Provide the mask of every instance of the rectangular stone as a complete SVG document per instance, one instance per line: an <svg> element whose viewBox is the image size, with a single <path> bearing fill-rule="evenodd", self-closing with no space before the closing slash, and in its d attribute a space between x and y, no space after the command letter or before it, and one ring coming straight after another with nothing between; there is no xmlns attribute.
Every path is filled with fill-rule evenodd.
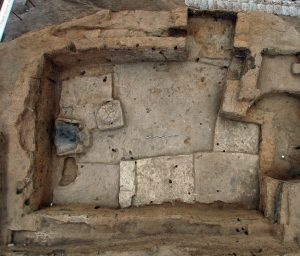
<svg viewBox="0 0 300 256"><path fill-rule="evenodd" d="M245 153L256 154L258 153L259 139L259 134L260 130L259 125L229 120L219 116L216 123L214 145L214 151L232 152Z"/></svg>
<svg viewBox="0 0 300 256"><path fill-rule="evenodd" d="M121 161L120 164L120 182L119 203L122 208L123 208L131 206L132 202L132 198L135 194L135 168L136 166L135 161Z"/></svg>
<svg viewBox="0 0 300 256"><path fill-rule="evenodd" d="M194 162L195 174L195 181L196 201L203 203L212 203L217 201L221 201L227 203L242 203L252 207L257 206L259 189L258 182L258 161L259 157L257 155L253 155L240 153L231 153L212 152L208 153L196 153Z"/></svg>
<svg viewBox="0 0 300 256"><path fill-rule="evenodd" d="M104 207L118 207L119 181L119 165L112 165L93 163L88 163L84 164L78 164L78 173L76 179L70 184L66 186L59 186L54 188L53 197L54 203L59 204L69 204L73 203L80 204L91 204Z"/></svg>
<svg viewBox="0 0 300 256"><path fill-rule="evenodd" d="M136 169L136 194L132 203L136 206L151 204L160 204L166 202L179 201L191 203L194 202L194 182L193 159L193 155L182 155L178 156L166 156L137 160Z"/></svg>
<svg viewBox="0 0 300 256"><path fill-rule="evenodd" d="M292 66L292 73L295 75L299 75L300 73L300 63L293 63Z"/></svg>
<svg viewBox="0 0 300 256"><path fill-rule="evenodd" d="M101 102L112 99L112 74L107 74L98 77L90 76L78 76L74 78L69 80L63 81L62 85L61 100L60 102L61 106L78 105L93 104L91 103L101 104Z"/></svg>

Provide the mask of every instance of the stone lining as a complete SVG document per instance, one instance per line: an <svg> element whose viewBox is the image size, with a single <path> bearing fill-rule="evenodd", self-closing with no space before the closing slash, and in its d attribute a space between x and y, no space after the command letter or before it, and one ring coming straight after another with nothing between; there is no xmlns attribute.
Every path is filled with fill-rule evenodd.
<svg viewBox="0 0 300 256"><path fill-rule="evenodd" d="M291 16L300 16L300 0L293 1L289 0L224 0L226 1L218 0L185 0L186 5L204 10L222 10L238 12L245 11L243 12L256 11L260 12L273 13L278 15Z"/></svg>

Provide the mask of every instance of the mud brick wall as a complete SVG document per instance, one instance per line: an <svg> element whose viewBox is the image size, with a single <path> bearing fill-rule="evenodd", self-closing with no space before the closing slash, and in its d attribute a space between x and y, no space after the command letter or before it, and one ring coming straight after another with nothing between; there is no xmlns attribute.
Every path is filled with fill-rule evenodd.
<svg viewBox="0 0 300 256"><path fill-rule="evenodd" d="M300 16L300 0L291 1L293 0L185 0L185 2L188 6L202 9L203 10L222 10L239 12L240 11L257 11L262 12L273 13L278 15L291 16Z"/></svg>

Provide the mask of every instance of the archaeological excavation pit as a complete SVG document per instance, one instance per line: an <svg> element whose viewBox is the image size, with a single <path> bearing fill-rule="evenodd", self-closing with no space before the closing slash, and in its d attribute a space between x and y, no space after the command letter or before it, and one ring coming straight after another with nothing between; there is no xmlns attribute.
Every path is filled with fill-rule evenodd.
<svg viewBox="0 0 300 256"><path fill-rule="evenodd" d="M300 34L296 27L297 19L287 19L271 14L220 12L205 12L193 9L180 8L170 11L128 11L112 12L104 9L94 14L30 33L0 47L12 63L16 63L16 74L3 82L16 84L6 92L10 97L1 102L10 112L1 115L4 140L8 145L7 151L1 158L4 167L5 193L3 239L10 252L47 253L83 254L116 255L123 250L147 253L151 248L151 241L159 247L157 255L170 255L170 244L180 252L191 253L197 249L200 255L280 255L297 251L300 234L299 202L300 192L300 113L300 77L299 72ZM214 254L206 243L214 244Z"/></svg>

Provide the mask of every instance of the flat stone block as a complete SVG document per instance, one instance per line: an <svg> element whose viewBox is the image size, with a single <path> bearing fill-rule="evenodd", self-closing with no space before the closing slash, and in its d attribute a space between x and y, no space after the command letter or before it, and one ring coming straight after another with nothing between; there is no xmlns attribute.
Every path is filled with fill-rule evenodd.
<svg viewBox="0 0 300 256"><path fill-rule="evenodd" d="M229 120L219 116L217 119L215 131L214 151L233 152L243 153L258 154L259 138L259 134L260 130L258 125Z"/></svg>
<svg viewBox="0 0 300 256"><path fill-rule="evenodd" d="M135 194L135 170L136 166L135 161L121 161L120 164L120 184L119 203L122 208L123 208L131 206L132 202L132 198Z"/></svg>
<svg viewBox="0 0 300 256"><path fill-rule="evenodd" d="M105 101L112 99L112 78L111 74L104 75L95 77L91 76L79 76L69 80L63 81L62 86L61 98L61 102L60 102L62 106L75 105L84 105L88 103L93 103L100 104Z"/></svg>
<svg viewBox="0 0 300 256"><path fill-rule="evenodd" d="M300 63L293 63L292 66L292 73L296 75L299 75L300 73Z"/></svg>
<svg viewBox="0 0 300 256"><path fill-rule="evenodd" d="M171 202L176 200L190 203L194 202L194 182L193 159L193 155L182 155L178 156L166 156L137 160L136 169L136 180L137 188L133 203L136 206L151 204L160 204L164 202Z"/></svg>
<svg viewBox="0 0 300 256"><path fill-rule="evenodd" d="M120 101L116 100L114 100L107 102L101 106L97 112L96 117L97 125L100 130L106 130L119 128L125 125L124 124L122 109L121 106Z"/></svg>
<svg viewBox="0 0 300 256"><path fill-rule="evenodd" d="M54 203L59 204L69 204L73 203L86 204L91 204L104 207L118 207L119 181L119 165L111 165L91 163L87 163L85 164L78 164L78 175L74 182L66 186L59 186L54 189L53 195L53 199Z"/></svg>
<svg viewBox="0 0 300 256"><path fill-rule="evenodd" d="M259 189L258 184L258 156L254 155L239 153L223 153L219 152L213 153L196 153L194 162L195 174L195 181L196 201L203 203L211 203L216 201L220 201L228 203L243 203L255 207L258 201L258 193Z"/></svg>

